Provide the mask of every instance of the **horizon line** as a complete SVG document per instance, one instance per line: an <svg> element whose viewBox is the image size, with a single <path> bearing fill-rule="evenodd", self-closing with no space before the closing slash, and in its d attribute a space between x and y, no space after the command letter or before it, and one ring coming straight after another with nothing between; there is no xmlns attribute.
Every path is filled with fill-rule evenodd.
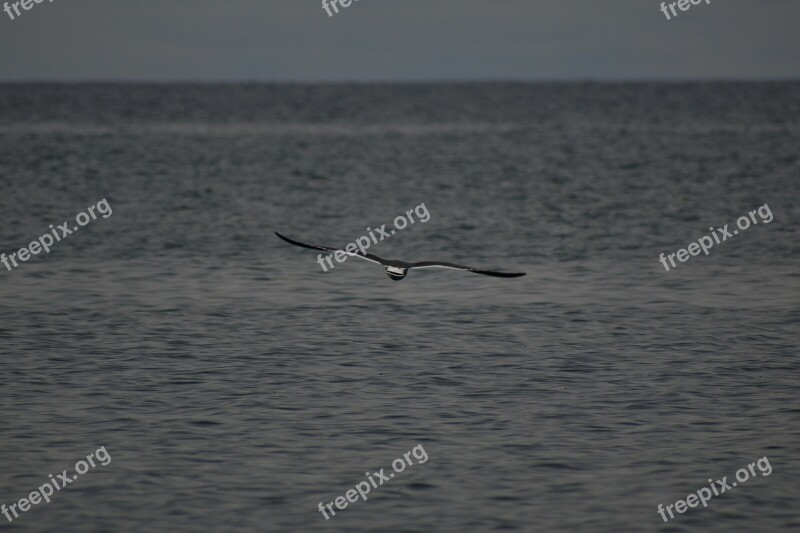
<svg viewBox="0 0 800 533"><path fill-rule="evenodd" d="M783 83L800 82L800 77L696 77L674 78L659 77L645 78L577 78L493 78L489 79L463 78L425 78L415 79L399 78L395 79L307 80L277 79L273 80L263 79L214 79L192 78L160 79L95 78L75 79L52 79L40 78L0 80L0 85L47 84L77 85L86 84L107 84L130 85L139 84L158 85L179 84L208 85L336 85L437 84L528 84L564 83L577 84L631 84L654 83L674 84L689 83Z"/></svg>

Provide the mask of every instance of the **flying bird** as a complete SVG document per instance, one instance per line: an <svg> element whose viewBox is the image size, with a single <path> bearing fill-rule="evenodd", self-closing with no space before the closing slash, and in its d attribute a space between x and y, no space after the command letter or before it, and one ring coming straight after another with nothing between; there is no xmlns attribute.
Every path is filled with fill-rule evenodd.
<svg viewBox="0 0 800 533"><path fill-rule="evenodd" d="M412 263L396 260L390 260L381 258L373 254L360 251L350 252L337 248L306 244L294 240L275 232L279 238L288 243L301 247L316 250L331 252L335 252L340 251L350 256L356 256L361 258L384 266L387 275L393 280L398 281L404 279L411 268L444 268L462 270L490 276L508 278L524 276L527 273L508 273L474 268L447 262L433 261L427 261Z"/></svg>

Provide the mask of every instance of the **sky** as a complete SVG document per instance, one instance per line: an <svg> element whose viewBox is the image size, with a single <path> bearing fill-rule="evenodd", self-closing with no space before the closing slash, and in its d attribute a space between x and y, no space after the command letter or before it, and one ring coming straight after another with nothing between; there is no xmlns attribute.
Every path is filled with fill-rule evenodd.
<svg viewBox="0 0 800 533"><path fill-rule="evenodd" d="M503 80L800 79L800 0L704 0L668 20L656 0L359 0L330 17L319 0L44 0L19 16L0 11L0 81L278 81Z"/></svg>

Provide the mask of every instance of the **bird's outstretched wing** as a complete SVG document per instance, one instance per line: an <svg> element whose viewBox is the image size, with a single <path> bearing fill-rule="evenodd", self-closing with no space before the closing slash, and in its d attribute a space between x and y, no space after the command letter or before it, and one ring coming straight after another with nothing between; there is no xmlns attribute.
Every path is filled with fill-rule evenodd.
<svg viewBox="0 0 800 533"><path fill-rule="evenodd" d="M275 232L278 237L288 243L301 247L316 250L331 252L341 251L349 256L356 256L366 260L380 264L385 264L385 260L373 254L363 253L359 250L355 252L349 252L340 248L334 248L316 245L305 244L291 239L276 232Z"/></svg>
<svg viewBox="0 0 800 533"><path fill-rule="evenodd" d="M411 263L408 268L445 268L463 270L471 272L490 276L507 278L525 276L527 273L508 273L474 268L447 262L426 261L424 262Z"/></svg>

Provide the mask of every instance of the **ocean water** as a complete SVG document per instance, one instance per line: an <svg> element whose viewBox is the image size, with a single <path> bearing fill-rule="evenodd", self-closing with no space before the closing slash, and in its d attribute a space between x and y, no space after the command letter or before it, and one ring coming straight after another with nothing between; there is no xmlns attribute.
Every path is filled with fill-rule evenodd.
<svg viewBox="0 0 800 533"><path fill-rule="evenodd" d="M112 210L11 271L0 265L0 408L0 504L10 505L102 446L111 458L8 524L9 531L311 531L386 532L525 531L787 531L800 529L800 422L798 178L800 171L800 83L613 84L377 84L376 85L0 85L0 248L8 255L105 198ZM275 230L303 242L341 247L422 203L431 214L368 250L380 256L410 261L441 260L528 274L520 279L498 279L455 270L415 270L396 283L377 265L353 258L323 273L315 253L277 240ZM772 468L664 524L656 506L667 506L765 456ZM657 256L672 253L765 204L773 216L666 272ZM326 520L317 506L335 499L419 444L429 456Z"/></svg>

